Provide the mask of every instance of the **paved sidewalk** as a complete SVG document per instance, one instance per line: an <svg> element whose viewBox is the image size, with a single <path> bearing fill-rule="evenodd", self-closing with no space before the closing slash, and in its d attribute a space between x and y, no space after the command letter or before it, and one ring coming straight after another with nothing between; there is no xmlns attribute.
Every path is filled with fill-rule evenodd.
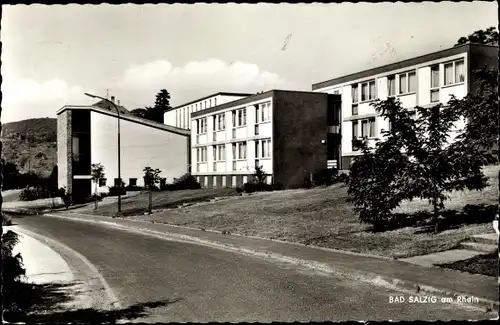
<svg viewBox="0 0 500 325"><path fill-rule="evenodd" d="M128 230L139 231L178 240L184 240L255 255L283 260L308 266L326 272L370 282L376 284L417 292L431 293L439 296L460 297L466 296L479 300L473 304L483 307L498 309L498 282L497 278L480 275L475 275L462 272L434 267L428 268L392 259L387 259L366 255L302 245L252 237L246 237L235 235L225 235L218 232L200 230L155 223L134 221L124 219L85 215L72 212L68 213L46 214L49 216L70 218L90 222L99 222L109 226L119 227Z"/></svg>
<svg viewBox="0 0 500 325"><path fill-rule="evenodd" d="M20 243L14 247L14 255L20 252L23 259L23 263L26 270L26 274L27 282L38 284L44 284L56 282L70 282L75 280L72 271L67 263L59 254L49 247L41 242L25 234L19 226L9 226L6 230L12 230L20 235Z"/></svg>
<svg viewBox="0 0 500 325"><path fill-rule="evenodd" d="M74 271L62 256L46 244L34 238L29 234L30 232L18 226L7 226L4 231L12 230L20 236L18 245L14 246L13 254L21 253L26 273L25 282L40 285L61 285L59 291L63 291L67 293L69 300L57 306L51 306L57 310L83 309L92 307L92 298L88 293L88 285L76 277Z"/></svg>

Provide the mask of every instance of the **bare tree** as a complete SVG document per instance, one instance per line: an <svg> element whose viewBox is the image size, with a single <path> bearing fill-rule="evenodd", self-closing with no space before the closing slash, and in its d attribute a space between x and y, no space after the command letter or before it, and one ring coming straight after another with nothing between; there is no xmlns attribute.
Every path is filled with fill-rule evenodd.
<svg viewBox="0 0 500 325"><path fill-rule="evenodd" d="M100 180L105 177L104 170L104 166L100 163L95 163L97 164L92 164L91 168L91 172L92 180L95 184L95 191L94 195L95 199L95 210L99 209L98 208L98 185Z"/></svg>
<svg viewBox="0 0 500 325"><path fill-rule="evenodd" d="M154 169L148 166L149 167L145 167L143 171L145 172L144 179L145 186L148 188L149 194L149 199L148 212L152 214L152 191L155 186L159 183L161 179L159 175L162 171L159 169Z"/></svg>

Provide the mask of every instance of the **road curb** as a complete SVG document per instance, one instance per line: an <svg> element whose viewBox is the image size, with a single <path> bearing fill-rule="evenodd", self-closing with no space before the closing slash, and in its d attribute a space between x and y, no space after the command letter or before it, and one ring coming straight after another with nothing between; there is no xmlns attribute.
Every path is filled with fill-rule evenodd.
<svg viewBox="0 0 500 325"><path fill-rule="evenodd" d="M110 310L116 309L120 309L122 307L119 301L111 288L107 282L94 265L87 260L83 255L75 251L69 247L62 243L56 241L48 237L39 234L27 229L21 228L15 230L23 235L28 236L39 241L43 244L48 246L50 249L54 250L53 246L56 246L72 254L82 261L91 271L96 276L98 280L101 284L107 297L106 304L109 304ZM92 300L95 297L91 297Z"/></svg>
<svg viewBox="0 0 500 325"><path fill-rule="evenodd" d="M231 236L261 240L266 240L278 243L303 247L307 247L335 253L340 253L350 255L366 257L383 260L397 260L396 258L390 257L380 256L364 253L355 252L312 245L310 245L294 242L275 239L259 237L258 236L235 234L237 233L230 233ZM124 218L117 218L117 219L130 221L140 223L150 223L164 225L170 227L192 230L199 231L202 229L199 228L183 226L176 225L158 222L149 221ZM202 230L203 231L218 234L224 234L222 231L207 229ZM85 215L84 213L79 215Z"/></svg>
<svg viewBox="0 0 500 325"><path fill-rule="evenodd" d="M52 214L44 214L48 216L90 223L100 223L127 231L151 235L159 238L176 241L198 244L220 249L232 251L259 257L268 258L303 266L319 271L330 274L373 284L400 291L410 292L416 295L422 293L435 296L439 299L442 298L452 298L452 302L462 306L465 305L483 309L487 311L498 311L500 306L499 302L483 298L475 297L469 294L435 287L419 283L381 275L356 269L343 267L337 267L333 268L326 264L315 261L296 258L266 251L234 246L235 245L222 243L193 236L164 232L150 230L145 228L122 225L112 221L92 220ZM462 303L458 301L459 298L463 299L470 298L477 299L478 301Z"/></svg>

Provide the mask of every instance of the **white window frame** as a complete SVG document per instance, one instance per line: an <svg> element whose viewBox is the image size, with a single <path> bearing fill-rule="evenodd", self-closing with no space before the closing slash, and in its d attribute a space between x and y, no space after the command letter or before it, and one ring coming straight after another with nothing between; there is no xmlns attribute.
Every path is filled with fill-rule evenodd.
<svg viewBox="0 0 500 325"><path fill-rule="evenodd" d="M465 83L466 77L465 62L464 58L460 58L455 60L443 63L443 86L450 86ZM456 64L461 61L463 68L463 81L460 81L456 74ZM448 66L451 65L452 67L452 75L451 79L452 79L450 83L446 83L446 66Z"/></svg>
<svg viewBox="0 0 500 325"><path fill-rule="evenodd" d="M429 98L431 103L436 103L440 101L439 97L440 97L441 80L440 77L441 72L441 68L439 64L435 64L435 65L430 66L430 96ZM433 68L437 68L437 85L433 85ZM437 100L433 101L432 96L434 93L437 94Z"/></svg>
<svg viewBox="0 0 500 325"><path fill-rule="evenodd" d="M225 113L221 113L223 114L219 114L216 116L217 122L217 129L218 131L222 131L225 130Z"/></svg>
<svg viewBox="0 0 500 325"><path fill-rule="evenodd" d="M387 93L388 97L395 97L397 92L397 88L396 86L397 80L396 75L391 75L387 77ZM389 81L389 79L393 79L394 81L393 93L391 95L391 89Z"/></svg>
<svg viewBox="0 0 500 325"><path fill-rule="evenodd" d="M272 150L271 143L271 139L264 139L259 141L260 142L261 154L260 158L271 158L271 148ZM266 151L265 149L267 149L267 153Z"/></svg>
<svg viewBox="0 0 500 325"><path fill-rule="evenodd" d="M374 117L369 117L371 118L358 119L360 120L353 121L353 130L355 125L356 125L357 137L355 138L359 139L362 139L366 138L368 139L372 139L377 137L376 126L377 128L376 122L376 118ZM363 132L363 126L364 122L368 124L368 132L369 134L371 130L373 134L373 135L367 134L369 135L364 135ZM371 129L369 126L371 121L373 121L373 126ZM354 139L354 133L353 136L353 141Z"/></svg>
<svg viewBox="0 0 500 325"><path fill-rule="evenodd" d="M236 152L237 156L235 160L245 160L247 159L247 155L248 149L246 140L242 142L238 142L236 147Z"/></svg>
<svg viewBox="0 0 500 325"><path fill-rule="evenodd" d="M196 151L196 159L197 163L203 163L207 162L207 147L198 147Z"/></svg>
<svg viewBox="0 0 500 325"><path fill-rule="evenodd" d="M357 120L352 122L352 126L353 130L352 135L353 140L356 139L360 138L359 133L359 120ZM353 131L356 130L356 132Z"/></svg>
<svg viewBox="0 0 500 325"><path fill-rule="evenodd" d="M372 79L364 82L359 83L359 85L358 89L360 89L360 93L359 94L361 98L359 98L359 102L357 103L361 103L370 101L374 100L378 97L377 94L376 79ZM366 84L367 90L367 99L363 99L363 86L365 86ZM370 88L370 84L373 84L374 90L374 95L372 98L371 95Z"/></svg>
<svg viewBox="0 0 500 325"><path fill-rule="evenodd" d="M360 89L359 84L354 84L352 85L351 86L351 97L352 103L355 104L359 103L360 99ZM357 98L354 98L353 94L354 92L354 88L356 88L356 92Z"/></svg>
<svg viewBox="0 0 500 325"><path fill-rule="evenodd" d="M259 123L263 123L271 121L271 102L269 101L270 102L263 103L259 105L259 110L260 116Z"/></svg>
<svg viewBox="0 0 500 325"><path fill-rule="evenodd" d="M241 127L246 126L246 108L236 109L236 127Z"/></svg>
<svg viewBox="0 0 500 325"><path fill-rule="evenodd" d="M207 162L207 157L208 147L203 147L202 150L202 162Z"/></svg>
<svg viewBox="0 0 500 325"><path fill-rule="evenodd" d="M226 145L224 144L220 145L215 145L213 146L214 150L214 161L221 162L226 160Z"/></svg>
<svg viewBox="0 0 500 325"><path fill-rule="evenodd" d="M398 95L402 95L413 94L417 92L418 88L418 84L416 85L416 89L412 91L410 91L410 74L414 75L416 80L417 77L416 72L417 71L413 70L412 71L408 71L403 73L399 73L397 76L397 93ZM401 84L400 79L402 75L406 78L405 87L406 88L404 92L403 93L400 87Z"/></svg>
<svg viewBox="0 0 500 325"><path fill-rule="evenodd" d="M360 87L359 89L359 84L352 84L351 87L351 103L352 101L351 108L351 115L353 116L358 115L359 111L359 107L358 105L360 97L360 91L359 93ZM356 96L354 96L355 91L353 90L356 89Z"/></svg>
<svg viewBox="0 0 500 325"><path fill-rule="evenodd" d="M206 117L198 119L199 123L199 132L198 134L202 135L207 133L207 118Z"/></svg>

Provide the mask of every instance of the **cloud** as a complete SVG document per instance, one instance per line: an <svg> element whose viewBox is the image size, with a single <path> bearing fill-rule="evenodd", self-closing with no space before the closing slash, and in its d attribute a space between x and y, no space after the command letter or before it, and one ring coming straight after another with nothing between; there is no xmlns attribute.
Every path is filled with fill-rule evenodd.
<svg viewBox="0 0 500 325"><path fill-rule="evenodd" d="M212 58L202 61L192 61L181 67L175 67L168 61L160 60L140 65L132 66L125 72L118 85L119 96L126 106L129 101L137 106L153 104L155 94L163 87L171 93L171 104L175 106L202 96L221 91L251 93L276 89L293 89L294 87L292 83L276 74L262 69L255 64L243 62L227 62L217 59Z"/></svg>
<svg viewBox="0 0 500 325"><path fill-rule="evenodd" d="M111 86L109 96L113 95L120 100L122 105L130 109L153 105L156 94L163 88L167 89L171 95L171 105L175 106L197 98L221 91L248 93L252 93L274 89L296 89L292 83L276 74L262 69L255 64L240 62L227 62L213 58L201 61L192 61L181 67L177 67L165 60L160 60L130 67L114 81L97 80L91 87L97 89L101 89L104 84ZM19 120L38 117L56 117L56 111L65 105L89 105L96 101L85 96L84 92L94 93L95 91L81 86L68 84L65 80L58 78L42 81L5 77L2 86L2 119L3 123ZM106 96L102 91L97 90L97 95Z"/></svg>
<svg viewBox="0 0 500 325"><path fill-rule="evenodd" d="M80 86L66 84L65 80L57 79L53 79L40 82L29 79L4 78L2 85L2 123L31 118L46 117L56 117L56 111L66 104L71 104L75 105L82 104L89 104L95 101L83 95L84 91Z"/></svg>

